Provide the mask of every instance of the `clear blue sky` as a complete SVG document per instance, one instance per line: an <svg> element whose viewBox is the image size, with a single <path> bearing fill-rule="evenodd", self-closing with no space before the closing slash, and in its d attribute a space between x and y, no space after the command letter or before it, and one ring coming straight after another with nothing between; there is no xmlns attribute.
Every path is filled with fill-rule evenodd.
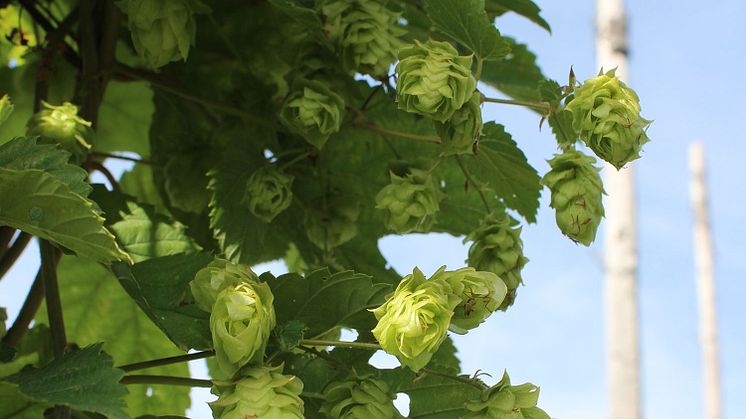
<svg viewBox="0 0 746 419"><path fill-rule="evenodd" d="M638 166L641 335L644 417L655 419L700 419L703 415L701 371L688 190L687 147L696 138L706 144L713 223L717 256L718 307L726 419L740 419L746 409L746 399L740 395L746 386L746 330L744 326L746 289L746 229L742 180L737 170L746 153L741 125L744 87L738 70L746 65L745 26L746 2L735 0L713 2L632 0L627 5L630 22L630 84L640 94L644 117L655 120L648 133L651 139ZM607 407L603 319L602 236L589 248L574 245L557 231L546 192L536 225L524 226L525 252L531 260L523 272L526 285L520 289L517 304L506 313L497 313L477 330L456 339L466 373L481 369L498 376L506 368L515 382L530 381L542 387L540 403L553 417L568 419L596 419L606 417ZM498 19L498 29L525 42L536 52L546 75L564 81L571 64L581 80L597 73L594 54L594 0L569 2L537 1L554 30L551 35L521 18L510 16ZM443 264L455 269L463 265L467 249L459 239L444 235L385 237L379 245L396 270L406 274L416 265L429 274ZM538 118L526 110L487 104L484 118L505 124L533 164L542 173L549 169L545 161L556 149L548 130L538 132ZM0 286L0 306L8 306L11 318L15 315L27 285L19 282L33 277L36 267L35 246L29 246L29 253ZM201 402L189 413L196 418L209 417L209 409ZM195 376L204 374L204 368L194 368ZM208 394L203 391L196 397L204 401Z"/></svg>

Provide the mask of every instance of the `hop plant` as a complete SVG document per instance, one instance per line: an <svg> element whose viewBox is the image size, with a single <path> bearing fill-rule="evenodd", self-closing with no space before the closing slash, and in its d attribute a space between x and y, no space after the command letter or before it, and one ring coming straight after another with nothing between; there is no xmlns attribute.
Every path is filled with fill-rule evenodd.
<svg viewBox="0 0 746 419"><path fill-rule="evenodd" d="M333 419L361 419L374 418L387 419L402 418L393 403L393 397L386 382L369 377L359 377L353 375L342 381L334 381L328 384L324 391L326 400L320 411Z"/></svg>
<svg viewBox="0 0 746 419"><path fill-rule="evenodd" d="M603 187L601 178L599 174L600 169L593 166L596 160L575 150L568 150L549 161L551 169L542 179L542 183L550 189L551 193L550 206L555 209L557 225L562 232L573 240L588 246L594 241L597 229L604 214L602 201Z"/></svg>
<svg viewBox="0 0 746 419"><path fill-rule="evenodd" d="M401 176L396 173L397 169L390 171L391 183L382 188L376 196L376 208L384 211L384 224L390 230L400 234L404 234L412 232L428 232L435 221L435 216L439 209L439 203L443 195L439 189L435 180L428 171L410 166Z"/></svg>
<svg viewBox="0 0 746 419"><path fill-rule="evenodd" d="M464 154L472 153L474 143L478 139L481 134L483 125L480 104L481 96L478 92L473 94L470 100L463 106L454 113L450 119L444 122L434 121L434 125L437 133L441 140L441 149L445 155Z"/></svg>
<svg viewBox="0 0 746 419"><path fill-rule="evenodd" d="M396 24L399 14L386 7L387 0L331 0L323 3L321 9L325 19L325 30L328 36L341 52L346 68L352 71L373 76L384 76L388 74L389 68L396 58L395 52L399 44L397 37L402 32Z"/></svg>
<svg viewBox="0 0 746 419"><path fill-rule="evenodd" d="M282 366L274 367L262 366L242 371L242 378L233 385L224 387L219 386L215 388L219 395L219 399L210 404L214 417L222 419L245 419L250 418L273 419L281 419L304 418L304 404L300 396L303 390L303 383L298 377L281 374Z"/></svg>
<svg viewBox="0 0 746 419"><path fill-rule="evenodd" d="M287 128L303 137L311 144L320 149L324 146L330 135L339 131L344 115L344 100L324 84L316 81L300 80L295 83L291 92L286 99L280 112L280 119Z"/></svg>
<svg viewBox="0 0 746 419"><path fill-rule="evenodd" d="M308 239L318 247L322 249L330 249L345 243L355 237L358 233L357 221L359 214L359 208L356 202L352 202L347 198L339 196L333 196L327 198L325 206L316 206L315 209L306 212L305 219L305 226Z"/></svg>
<svg viewBox="0 0 746 419"><path fill-rule="evenodd" d="M258 218L268 223L272 221L277 215L289 207L292 202L293 195L291 189L294 177L284 173L272 167L264 167L255 171L248 180L246 184L246 189L241 203L245 206Z"/></svg>
<svg viewBox="0 0 746 419"><path fill-rule="evenodd" d="M470 330L475 328L494 312L498 309L505 298L508 290L505 284L498 275L492 272L478 271L473 268L469 267L447 272L444 266L431 278L431 282L441 280L449 284L453 294L461 298L461 302L454 310L449 329L454 333L465 334Z"/></svg>
<svg viewBox="0 0 746 419"><path fill-rule="evenodd" d="M396 68L398 74L397 85L397 100L399 109L429 117L436 121L445 122L473 96L476 86L476 79L471 75L472 56L459 56L457 50L448 42L429 40L425 43L418 42L402 47L399 51L399 62Z"/></svg>
<svg viewBox="0 0 746 419"><path fill-rule="evenodd" d="M190 283L190 288L196 304L203 311L210 312L221 291L228 287L237 285L241 283L259 283L259 279L255 273L246 265L236 264L223 259L216 259L198 272Z"/></svg>
<svg viewBox="0 0 746 419"><path fill-rule="evenodd" d="M76 162L83 162L91 146L89 141L93 133L91 123L78 116L78 107L66 101L61 105L57 106L41 101L43 109L31 117L27 124L27 135L40 137L40 143L58 144L64 149L71 153Z"/></svg>
<svg viewBox="0 0 746 419"><path fill-rule="evenodd" d="M641 110L638 95L615 75L615 68L586 81L574 91L574 97L565 107L573 114L573 127L587 146L593 150L597 156L619 169L629 162L639 158L642 145L650 141L645 131L652 121L640 117Z"/></svg>
<svg viewBox="0 0 746 419"><path fill-rule="evenodd" d="M487 215L482 221L479 227L473 231L465 238L464 242L473 241L468 253L468 265L480 271L493 272L501 278L507 287L507 295L498 309L503 311L513 304L518 286L522 284L521 271L528 260L523 254L523 244L520 236L521 232L518 221L504 211L500 210Z"/></svg>
<svg viewBox="0 0 746 419"><path fill-rule="evenodd" d="M242 367L251 362L258 362L262 360L269 336L276 323L273 301L273 295L267 283L251 282L242 282L235 285L226 287L219 293L213 306L210 318L210 324L214 348L219 367L227 376L231 376Z"/></svg>
<svg viewBox="0 0 746 419"><path fill-rule="evenodd" d="M465 406L468 413L461 418L518 419L550 419L549 415L536 406L538 401L539 393L539 388L533 384L527 383L511 387L508 374L504 373L502 379L492 387L481 392L479 399L467 401Z"/></svg>
<svg viewBox="0 0 746 419"><path fill-rule="evenodd" d="M196 33L195 13L208 13L210 9L198 0L121 0L117 4L128 17L128 25L136 52L148 67L152 69L157 69L173 61L186 60L189 52L190 46L194 44Z"/></svg>
<svg viewBox="0 0 746 419"><path fill-rule="evenodd" d="M384 351L397 357L401 363L416 372L423 368L430 360L445 338L455 309L462 301L452 290L447 282L439 280L427 280L419 269L415 268L413 273L403 278L392 295L380 306L372 311L378 321L372 332Z"/></svg>
<svg viewBox="0 0 746 419"><path fill-rule="evenodd" d="M0 127L9 117L14 109L14 105L11 101L9 96L6 93L0 100Z"/></svg>

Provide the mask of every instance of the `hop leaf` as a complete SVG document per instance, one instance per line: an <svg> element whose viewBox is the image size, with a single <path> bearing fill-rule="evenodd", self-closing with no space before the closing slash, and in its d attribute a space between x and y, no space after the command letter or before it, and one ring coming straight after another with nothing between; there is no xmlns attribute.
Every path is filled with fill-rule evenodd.
<svg viewBox="0 0 746 419"><path fill-rule="evenodd" d="M216 259L208 265L197 272L194 278L190 283L190 288L197 306L204 311L210 312L218 296L225 288L243 283L250 283L254 284L259 282L259 278L248 266L232 263L223 259Z"/></svg>
<svg viewBox="0 0 746 419"><path fill-rule="evenodd" d="M463 241L473 241L468 253L468 265L480 271L493 272L501 278L507 287L508 294L498 309L505 310L514 303L517 287L522 284L521 271L528 260L523 254L523 244L520 236L521 232L518 221L504 211L500 210L487 215L482 221L479 227L469 234Z"/></svg>
<svg viewBox="0 0 746 419"><path fill-rule="evenodd" d="M410 167L400 176L393 169L390 173L391 183L380 190L376 197L376 208L384 211L384 224L388 229L400 234L404 234L412 232L428 232L435 220L435 215L439 209L439 203L443 196L438 188L434 178L426 170Z"/></svg>
<svg viewBox="0 0 746 419"><path fill-rule="evenodd" d="M642 145L650 141L645 130L652 122L641 117L638 95L617 77L614 69L587 80L574 91L574 97L565 107L573 116L573 127L587 146L593 150L597 156L619 169L629 162L639 158Z"/></svg>
<svg viewBox="0 0 746 419"><path fill-rule="evenodd" d="M502 379L492 387L483 391L479 399L466 401L465 407L470 412L461 418L518 419L551 419L542 409L536 407L539 395L539 388L532 384L528 383L515 386L511 386L508 374L504 373Z"/></svg>
<svg viewBox="0 0 746 419"><path fill-rule="evenodd" d="M330 135L339 131L344 114L344 102L341 97L329 89L326 85L319 82L307 80L300 80L295 83L293 91L287 97L280 112L280 119L287 128L303 137L311 144L319 149L323 147Z"/></svg>
<svg viewBox="0 0 746 419"><path fill-rule="evenodd" d="M214 417L222 419L271 418L291 419L295 418L302 419L304 408L303 400L299 397L303 390L303 383L298 377L281 374L282 366L274 367L262 366L245 370L241 379L233 385L215 388L219 395L219 399L210 404Z"/></svg>
<svg viewBox="0 0 746 419"><path fill-rule="evenodd" d="M461 303L461 299L454 294L449 284L439 280L426 280L422 272L415 267L413 273L403 278L392 295L380 306L372 311L378 321L372 332L384 351L397 357L401 363L416 372L423 368L430 360L445 338L456 307Z"/></svg>
<svg viewBox="0 0 746 419"><path fill-rule="evenodd" d="M353 374L344 381L334 381L328 384L324 391L326 401L320 410L332 419L354 419L373 418L388 419L401 418L393 403L393 398L388 386L385 382L368 377L357 377Z"/></svg>
<svg viewBox="0 0 746 419"><path fill-rule="evenodd" d="M325 31L341 52L345 63L345 67L352 71L373 76L383 76L387 75L389 68L396 58L395 52L399 45L397 37L403 32L396 24L399 14L386 7L386 0L332 0L324 3L321 8L325 18Z"/></svg>
<svg viewBox="0 0 746 419"><path fill-rule="evenodd" d="M445 122L473 96L476 86L476 81L470 72L473 56L459 56L457 51L450 43L430 40L425 43L420 42L402 47L399 51L399 62L396 68L398 74L397 85L397 100L399 109L429 117L437 121Z"/></svg>
<svg viewBox="0 0 746 419"><path fill-rule="evenodd" d="M91 123L78 116L78 110L76 106L68 102L55 106L42 100L43 109L32 116L27 125L27 136L40 136L39 143L58 144L64 149L72 154L75 161L80 162L84 160L88 151L91 147L89 141L93 133Z"/></svg>
<svg viewBox="0 0 746 419"><path fill-rule="evenodd" d="M441 147L444 155L465 154L472 153L474 143L481 135L483 125L480 104L481 94L475 93L467 103L454 113L450 119L444 122L435 121L434 124L436 131L441 140Z"/></svg>
<svg viewBox="0 0 746 419"><path fill-rule="evenodd" d="M241 202L258 218L269 223L280 213L289 207L292 202L292 193L291 188L294 177L286 174L272 167L264 167L255 171L247 181L245 194Z"/></svg>
<svg viewBox="0 0 746 419"><path fill-rule="evenodd" d="M470 267L454 271L446 272L444 265L429 281L443 281L449 284L453 294L461 298L461 302L454 310L449 329L455 333L465 334L470 330L475 328L494 312L498 309L505 298L508 290L505 284L498 275L492 272L478 271Z"/></svg>
<svg viewBox="0 0 746 419"><path fill-rule="evenodd" d="M187 60L190 46L194 44L196 32L195 13L207 13L210 9L198 0L121 0L117 4L128 17L128 25L135 49L140 57L150 69L160 68L172 61Z"/></svg>
<svg viewBox="0 0 746 419"><path fill-rule="evenodd" d="M599 174L600 169L593 166L596 160L575 150L568 150L548 161L552 169L542 178L542 183L551 190L551 197L550 206L556 210L556 222L561 231L573 240L588 246L594 241L597 229L604 214L602 201L603 187L601 178Z"/></svg>
<svg viewBox="0 0 746 419"><path fill-rule="evenodd" d="M0 100L0 125L2 125L8 118L14 109L14 105L11 101L9 96L6 93Z"/></svg>
<svg viewBox="0 0 746 419"><path fill-rule="evenodd" d="M359 214L359 208L356 202L351 202L346 198L339 196L327 197L325 205L317 205L305 214L305 226L308 239L317 246L322 249L328 249L336 247L354 238L358 233L357 221Z"/></svg>

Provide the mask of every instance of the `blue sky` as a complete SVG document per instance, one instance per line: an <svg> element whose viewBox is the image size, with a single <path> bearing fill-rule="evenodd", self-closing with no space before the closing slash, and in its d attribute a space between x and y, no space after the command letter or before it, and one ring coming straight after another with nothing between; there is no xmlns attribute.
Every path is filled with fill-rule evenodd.
<svg viewBox="0 0 746 419"><path fill-rule="evenodd" d="M746 408L746 400L737 389L746 387L746 330L741 319L746 317L743 299L746 294L746 230L743 185L736 171L746 153L740 121L744 88L738 71L746 64L746 27L741 20L746 14L746 2L734 0L713 2L632 0L627 5L630 22L630 84L640 95L644 117L655 120L648 133L651 139L637 165L640 263L639 283L644 417L690 419L703 417L701 370L688 187L687 152L689 143L697 138L706 145L717 270L718 304L725 419L737 419ZM525 286L520 289L517 304L506 313L496 313L480 328L456 340L466 373L481 369L498 376L506 368L514 382L530 381L542 387L540 403L553 417L569 419L598 419L607 415L601 236L591 248L574 245L557 231L545 191L537 224L524 227L525 253L531 260L524 270ZM500 31L529 43L546 75L564 81L571 64L580 80L595 75L594 0L565 2L537 1L554 30L551 35L522 18L509 15L497 20ZM446 264L453 269L463 266L467 248L459 238L441 235L382 238L380 247L396 270L405 274L417 265L427 274ZM537 116L526 110L486 103L485 119L505 124L533 164L543 174L556 145L548 130L539 133ZM0 306L7 306L12 319L28 286L19 282L32 278L36 268L36 246L29 246L28 254L0 285ZM197 419L210 414L200 402L190 414ZM195 376L205 372L197 365ZM204 400L207 394L201 391L198 398Z"/></svg>

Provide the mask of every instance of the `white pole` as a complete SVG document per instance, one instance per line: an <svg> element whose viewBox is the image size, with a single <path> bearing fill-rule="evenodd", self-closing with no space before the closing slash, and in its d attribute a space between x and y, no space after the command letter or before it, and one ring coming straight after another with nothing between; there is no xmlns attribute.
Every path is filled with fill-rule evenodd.
<svg viewBox="0 0 746 419"><path fill-rule="evenodd" d="M609 418L614 419L637 419L641 418L637 286L637 249L635 172L632 163L619 171L607 164L604 171L605 175L604 187L608 195L606 200L605 243L605 291L609 405ZM617 67L616 75L623 80L627 80L627 25L622 0L597 0L597 64L606 70Z"/></svg>
<svg viewBox="0 0 746 419"><path fill-rule="evenodd" d="M691 201L694 218L693 232L695 260L696 264L700 322L700 342L703 360L705 409L705 419L720 419L722 415L718 342L717 333L716 297L713 247L709 222L709 214L707 202L706 175L704 148L701 143L695 142L690 146L691 196Z"/></svg>

